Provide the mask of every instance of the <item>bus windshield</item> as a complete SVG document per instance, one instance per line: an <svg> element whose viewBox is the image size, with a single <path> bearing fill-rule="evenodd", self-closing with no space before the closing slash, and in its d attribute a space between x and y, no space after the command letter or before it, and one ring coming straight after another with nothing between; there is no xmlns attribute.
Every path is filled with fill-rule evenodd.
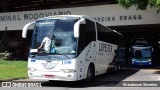
<svg viewBox="0 0 160 90"><path fill-rule="evenodd" d="M73 18L69 17L62 17L64 18L53 19L49 19L39 20L36 22L34 30L32 39L31 51L30 53L39 53L56 54L63 54L68 55L72 54L72 55L76 53L77 41L76 37L75 39L73 34L74 29L74 25L78 19ZM33 51L32 49L37 49L37 51L32 52Z"/></svg>
<svg viewBox="0 0 160 90"><path fill-rule="evenodd" d="M151 48L147 48L149 49L134 49L133 56L133 58L138 59L147 59L151 58L151 52L152 54Z"/></svg>

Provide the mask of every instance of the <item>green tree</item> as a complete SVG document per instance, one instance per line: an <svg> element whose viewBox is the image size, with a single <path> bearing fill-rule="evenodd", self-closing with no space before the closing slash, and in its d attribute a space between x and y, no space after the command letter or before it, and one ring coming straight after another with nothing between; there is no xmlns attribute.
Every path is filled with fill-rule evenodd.
<svg viewBox="0 0 160 90"><path fill-rule="evenodd" d="M116 0L118 1L118 5L119 3L122 7L127 8L131 7L133 5L137 7L137 9L144 10L149 6L152 8L156 8L157 12L159 12L160 10L160 0Z"/></svg>

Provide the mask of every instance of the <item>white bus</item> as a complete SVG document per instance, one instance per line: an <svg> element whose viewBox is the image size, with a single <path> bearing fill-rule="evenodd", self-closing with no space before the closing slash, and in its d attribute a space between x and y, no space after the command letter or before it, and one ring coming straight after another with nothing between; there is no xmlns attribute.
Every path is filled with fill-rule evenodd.
<svg viewBox="0 0 160 90"><path fill-rule="evenodd" d="M27 31L32 24L34 25L31 47L30 46L30 51L28 59L28 74L29 78L34 79L56 80L67 81L76 81L85 79L90 80L95 76L102 74L107 72L108 69L113 67L115 71L117 71L121 69L119 62L117 57L116 59L116 51L119 47L119 43L123 40L123 36L121 34L102 25L91 18L87 16L83 15L58 15L60 16L55 16L45 17L29 23L25 25L23 29L22 36L25 39L27 35ZM47 42L49 46L47 50L46 47L48 45L41 46L42 42L45 43L43 38L47 35L48 35L48 33L51 38L47 40L52 40L50 41L45 41Z"/></svg>

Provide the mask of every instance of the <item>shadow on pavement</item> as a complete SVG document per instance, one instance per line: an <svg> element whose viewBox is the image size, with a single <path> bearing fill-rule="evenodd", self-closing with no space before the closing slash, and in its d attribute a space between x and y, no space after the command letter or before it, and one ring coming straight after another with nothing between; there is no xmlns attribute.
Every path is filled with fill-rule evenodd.
<svg viewBox="0 0 160 90"><path fill-rule="evenodd" d="M160 74L160 71L155 71L154 74Z"/></svg>
<svg viewBox="0 0 160 90"><path fill-rule="evenodd" d="M135 66L131 66L132 68L139 69L155 69L155 70L159 69L160 71L160 66L159 65L149 66L142 65L139 65Z"/></svg>

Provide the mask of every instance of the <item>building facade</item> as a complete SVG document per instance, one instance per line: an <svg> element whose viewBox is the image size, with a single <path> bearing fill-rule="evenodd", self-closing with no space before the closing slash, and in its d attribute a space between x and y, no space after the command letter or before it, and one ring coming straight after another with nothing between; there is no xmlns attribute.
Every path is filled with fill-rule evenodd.
<svg viewBox="0 0 160 90"><path fill-rule="evenodd" d="M29 4L34 4L33 1L35 2L42 3L39 1L43 1L46 3L45 0L31 0L32 2L27 1L29 2L26 6L22 4L21 5L21 6L14 7L14 9L10 10L6 8L7 9L2 9L6 6L2 6L0 16L0 52L7 51L11 52L13 53L12 58L15 59L27 59L30 42L32 34L32 27L28 34L27 39L23 39L21 36L23 26L29 22L33 21L39 18L55 15L69 15L73 14L78 15L86 15L90 16L96 20L104 25L116 30L124 34L126 38L128 48L130 45L130 43L135 36L138 37L143 37L152 38L153 44L155 48L155 55L157 59L158 57L159 59L158 54L160 54L159 49L159 43L160 37L159 39L160 31L157 29L160 28L160 14L155 12L157 11L156 10L149 8L148 9L144 11L136 10L136 7L132 7L129 9L125 9L120 6L113 0L114 2L109 1L105 3L105 0L100 1L96 0L83 0L75 2L72 0L67 4L65 1L68 1L66 0L63 1L59 0L47 0L49 1L53 1L57 3L48 4L49 6L47 7L44 5L39 6L39 8L35 8L35 5L31 5ZM7 2L12 2L9 0L2 0L7 6ZM39 5L41 4L36 4Z"/></svg>

